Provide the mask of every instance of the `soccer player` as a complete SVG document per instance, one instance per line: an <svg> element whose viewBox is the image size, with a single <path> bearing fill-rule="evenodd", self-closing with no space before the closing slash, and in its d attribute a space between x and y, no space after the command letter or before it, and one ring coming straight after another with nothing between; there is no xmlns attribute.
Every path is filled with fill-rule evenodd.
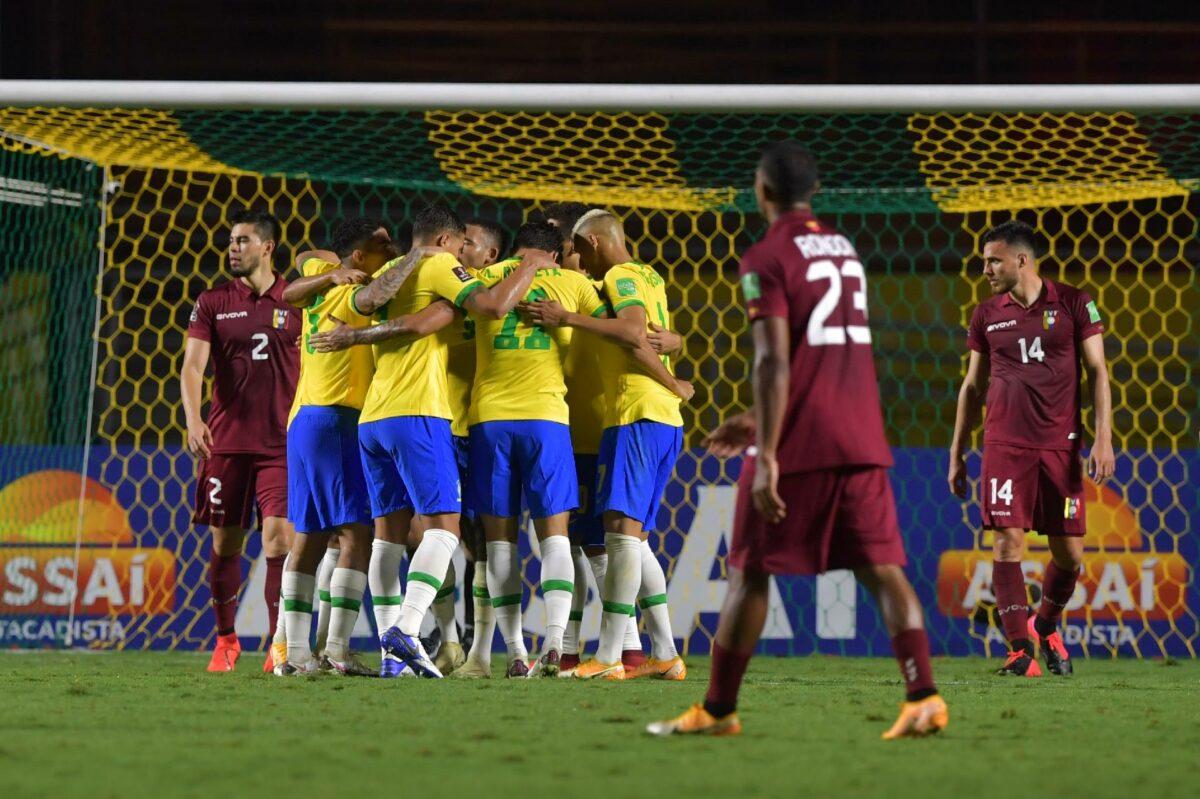
<svg viewBox="0 0 1200 799"><path fill-rule="evenodd" d="M1081 358L1094 394L1095 438L1088 457L1088 470L1098 483L1110 477L1115 466L1111 435L1111 395L1102 337L1103 325L1096 304L1083 290L1040 277L1032 227L1015 220L999 224L983 236L983 271L994 296L975 307L968 332L969 363L959 396L947 478L951 489L960 499L968 496L965 452L986 396L982 477L982 523L993 532L993 587L998 615L1011 651L998 674L1031 677L1042 675L1032 645L1039 642L1048 669L1059 676L1072 674L1072 664L1056 625L1073 594L1082 560L1082 538L1086 529L1083 487L1080 364ZM1047 537L1052 558L1045 570L1041 602L1035 617L1028 620L1027 597L1021 563L1027 532L1033 528Z"/></svg>
<svg viewBox="0 0 1200 799"><path fill-rule="evenodd" d="M595 509L601 516L609 562L602 599L603 612L600 640L595 659L576 666L575 678L625 679L626 675L621 655L625 632L640 592L655 651L644 665L646 672L665 679L684 680L687 669L675 650L666 601L665 576L646 540L682 445L682 420L678 403L693 396L692 385L673 376L669 359L658 356L646 341L650 318L669 328L668 305L663 279L650 267L634 261L627 248L621 222L609 212L597 209L584 214L573 228L573 246L589 275L603 282L605 296L615 318L599 318L569 311L552 301L532 302L526 309L534 321L550 328L566 324L601 336L600 363L605 389L605 426L600 443ZM643 573L654 574L655 565L660 579L643 584Z"/></svg>
<svg viewBox="0 0 1200 799"><path fill-rule="evenodd" d="M375 344L376 372L366 396L358 432L367 476L373 517L384 520L376 525L376 536L400 545L406 538L414 515L424 535L409 562L407 589L394 624L381 633L381 645L392 657L408 665L418 676L438 678L442 676L417 638L421 622L441 588L460 535L461 492L451 426L453 415L447 394L447 341L441 336L428 336L412 341L393 338ZM553 261L527 257L510 275L488 288L457 261L464 243L465 225L451 210L441 205L424 208L414 219L413 243L437 252L421 262L415 278L381 309L387 320L413 314L442 299L480 319L503 319L528 289L537 268Z"/></svg>
<svg viewBox="0 0 1200 799"><path fill-rule="evenodd" d="M588 589L587 570L591 569L598 588L603 591L607 570L607 555L604 548L604 531L602 523L594 508L598 452L604 424L604 390L599 361L599 340L591 333L580 329L573 335L563 367L580 505L571 515L568 527L575 575L575 584L568 624L564 636L559 676L570 677L579 663L582 646L580 633ZM562 251L562 268L586 275L573 246L572 229L589 208L581 203L564 202L547 205L543 210L545 220L558 229L563 238ZM645 663L636 618L630 616L623 639L621 659L628 675ZM593 284L598 292L604 287L601 282Z"/></svg>
<svg viewBox="0 0 1200 799"><path fill-rule="evenodd" d="M579 505L562 366L573 331L566 329L546 330L524 322L515 309L501 319L478 318L476 342L477 369L470 410L470 447L468 496L480 514L487 541L487 581L497 623L508 650L507 677L557 676L574 585L574 571L567 532L569 513ZM537 271L525 300L552 299L571 312L589 315L605 313L603 302L586 277L557 267L562 234L545 222L529 222L517 230L515 256L479 271L484 284L494 285L519 268L521 258L535 258L551 265ZM544 648L531 673L528 665L521 624L521 574L517 543L522 502L528 507L542 552L541 584L546 607L547 633Z"/></svg>
<svg viewBox="0 0 1200 799"><path fill-rule="evenodd" d="M809 200L819 186L817 166L811 154L796 141L780 141L765 148L754 181L759 208L770 225L765 238L745 252L740 265L742 291L748 307L754 344L753 410L723 423L705 442L711 452L723 457L743 452L756 436L758 451L747 451L738 486L732 542L728 559L729 586L717 629L708 695L677 718L648 725L654 735L688 733L735 735L743 729L735 711L739 687L768 612L770 574L816 574L833 569L850 569L878 601L906 687L906 701L897 722L882 736L887 739L936 732L948 723L947 709L933 682L922 608L904 573L905 556L887 471L893 460L885 437L867 317L865 271L850 241L814 217Z"/></svg>
<svg viewBox="0 0 1200 799"><path fill-rule="evenodd" d="M491 673L491 651L495 628L495 616L487 586L486 562L487 558L484 534L468 492L464 492L460 523L464 548L468 558L468 575L464 575L464 584L470 582L472 599L469 607L472 630L470 652L463 659L458 644L447 648L446 630L434 664L445 674L452 671L457 678L489 678ZM474 319L464 317L460 324L450 328L452 336L448 356L448 383L460 485L469 485L468 413L476 366L475 345L476 324ZM504 230L492 220L474 219L467 221L460 261L475 277L480 270L497 262L507 247ZM448 576L449 590L444 585L433 605L436 618L448 618L453 625L454 611L453 581Z"/></svg>
<svg viewBox="0 0 1200 799"><path fill-rule="evenodd" d="M200 294L190 317L180 378L189 452L200 458L194 522L208 526L214 536L208 571L218 638L207 671L232 671L242 650L234 629L242 577L240 566L245 531L252 528L256 505L267 569L264 593L273 630L277 618L283 565L293 533L287 520L286 423L300 368L296 343L301 327L300 315L282 300L286 283L271 264L282 233L277 219L263 211L239 210L232 215L228 255L232 280ZM213 363L213 396L207 423L202 414L202 389L209 360Z"/></svg>
<svg viewBox="0 0 1200 799"><path fill-rule="evenodd" d="M394 294L425 252L416 247L402 259L390 260L396 253L386 230L379 221L358 219L344 222L335 233L334 250L344 266L371 275L389 267L366 287L350 283L333 287L313 297L305 311L305 334L301 352L302 370L288 432L289 516L297 530L283 582L287 647L286 661L275 668L277 676L311 673L321 667L345 675L364 676L372 674L348 649L367 581L366 569L370 554L370 511L357 440L357 422L373 369L370 351L355 348L344 352L321 352L312 345L312 336L343 324L362 326L370 324L373 312ZM308 646L316 569L334 534L341 540L339 558L330 580L331 609L327 642L319 664L314 661ZM319 258L309 258L301 269L307 278L335 273Z"/></svg>

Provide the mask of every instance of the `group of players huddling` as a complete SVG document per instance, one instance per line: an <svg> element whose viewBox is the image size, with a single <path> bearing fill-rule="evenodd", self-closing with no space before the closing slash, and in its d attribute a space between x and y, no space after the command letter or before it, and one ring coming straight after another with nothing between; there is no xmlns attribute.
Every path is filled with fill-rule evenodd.
<svg viewBox="0 0 1200 799"><path fill-rule="evenodd" d="M557 203L519 228L509 256L503 229L486 219L463 222L445 206L427 206L412 219L412 249L400 257L384 223L360 217L339 222L330 247L296 256L299 278L289 284L271 268L280 224L264 212L234 215L228 256L234 280L201 294L192 313L181 379L190 450L200 457L195 520L214 531L210 578L218 636L209 670L232 671L241 649L234 630L242 542L257 505L267 569L265 594L275 635L264 669L283 676L325 671L372 676L348 647L368 585L382 652L381 677L491 677L491 645L497 626L508 650L506 677L686 678L670 627L665 575L647 540L684 439L680 406L694 391L671 367L684 342L673 330L663 276L632 257L616 215L574 203ZM905 703L885 738L926 735L946 727L949 712L933 681L923 610L904 572L906 560L887 470L893 463L884 430L867 316L865 270L850 241L814 217L809 201L819 187L817 164L803 145L785 140L765 148L755 177L756 195L770 230L741 257L741 284L755 347L752 409L728 419L703 442L718 457L744 456L728 563L729 589L718 625L708 695L677 718L648 725L651 734L737 734L737 695L767 614L770 576L851 569L879 604L905 684ZM960 395L948 477L952 491L966 498L965 450L984 398L983 524L994 531L994 594L1010 652L1000 674L1040 677L1035 644L1054 674L1070 674L1071 662L1056 627L1079 574L1084 518L1080 360L1093 386L1097 425L1088 466L1097 481L1112 476L1111 409L1099 311L1084 291L1039 277L1033 229L1013 220L983 236L984 271L995 297L977 306L969 330L970 363ZM518 533L526 513L537 536L547 630L540 654L531 661L522 634ZM1020 557L1030 528L1048 535L1052 554L1037 615L1029 616ZM465 655L455 622L453 557L461 541L472 563L474 638ZM596 656L581 662L580 625L590 569L600 590L602 621ZM428 655L418 633L430 610L442 635L436 659ZM214 365L213 401L206 425L200 409L204 371ZM637 630L638 605L653 647L646 658ZM318 606L317 655L310 648L314 603Z"/></svg>

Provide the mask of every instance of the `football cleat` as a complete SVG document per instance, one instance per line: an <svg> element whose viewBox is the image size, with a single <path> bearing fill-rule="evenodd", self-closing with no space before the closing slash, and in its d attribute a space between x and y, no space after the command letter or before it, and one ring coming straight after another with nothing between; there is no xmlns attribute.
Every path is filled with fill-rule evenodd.
<svg viewBox="0 0 1200 799"><path fill-rule="evenodd" d="M641 666L646 662L647 657L641 649L630 649L623 650L621 659L623 664L627 670Z"/></svg>
<svg viewBox="0 0 1200 799"><path fill-rule="evenodd" d="M442 679L443 675L427 654L420 640L414 636L404 634L395 625L383 633L381 637L382 649L405 663L419 677Z"/></svg>
<svg viewBox="0 0 1200 799"><path fill-rule="evenodd" d="M449 675L453 678L464 679L490 679L492 675L490 661L485 661L481 662L468 658L464 664Z"/></svg>
<svg viewBox="0 0 1200 799"><path fill-rule="evenodd" d="M676 656L670 660L661 661L653 657L647 658L642 664L631 669L627 664L625 668L625 679L634 679L648 676L654 678L675 681L682 681L686 679L687 673L686 666L680 657Z"/></svg>
<svg viewBox="0 0 1200 799"><path fill-rule="evenodd" d="M650 723L645 729L649 734L662 737L680 734L692 734L718 736L729 736L742 734L742 726L736 712L720 718L713 717L701 704L695 704L682 714L673 719Z"/></svg>
<svg viewBox="0 0 1200 799"><path fill-rule="evenodd" d="M1023 650L1019 649L1009 652L1005 664L995 673L999 676L1013 676L1033 678L1041 677L1042 673L1037 661L1030 655Z"/></svg>
<svg viewBox="0 0 1200 799"><path fill-rule="evenodd" d="M550 649L539 657L534 663L527 676L527 677L532 678L544 677L553 678L559 675L561 667L561 656L557 649Z"/></svg>
<svg viewBox="0 0 1200 799"><path fill-rule="evenodd" d="M236 664L241 652L241 645L235 633L218 637L215 648L207 668L207 672L225 672L234 671Z"/></svg>
<svg viewBox="0 0 1200 799"><path fill-rule="evenodd" d="M442 674L449 674L464 664L466 660L466 656L461 644L456 642L444 642L433 661Z"/></svg>
<svg viewBox="0 0 1200 799"><path fill-rule="evenodd" d="M364 677L376 677L376 672L363 664L354 653L347 652L346 656L342 659L335 659L326 653L321 656L318 662L318 670L322 672L336 673L341 676Z"/></svg>
<svg viewBox="0 0 1200 799"><path fill-rule="evenodd" d="M571 672L581 663L579 654L562 654L560 661L560 670L559 677L572 676L567 672Z"/></svg>
<svg viewBox="0 0 1200 799"><path fill-rule="evenodd" d="M1071 676L1073 672L1073 666L1069 655L1062 640L1061 634L1056 630L1048 636L1043 637L1036 630L1035 617L1030 617L1028 624L1028 631L1031 639L1039 644L1048 671L1059 676Z"/></svg>
<svg viewBox="0 0 1200 799"><path fill-rule="evenodd" d="M285 641L280 643L272 643L268 651L267 660L264 666L264 672L271 672L275 666L286 662L287 658L287 646Z"/></svg>
<svg viewBox="0 0 1200 799"><path fill-rule="evenodd" d="M312 675L318 673L318 665L316 661L311 659L303 663L298 664L287 661L275 666L273 671L276 676L283 677Z"/></svg>
<svg viewBox="0 0 1200 799"><path fill-rule="evenodd" d="M393 656L385 652L382 658L378 677L388 679L393 678L414 677L416 676L406 664Z"/></svg>
<svg viewBox="0 0 1200 799"><path fill-rule="evenodd" d="M603 663L594 658L578 665L572 674L575 678L582 679L624 680L626 676L624 666L620 661L613 663Z"/></svg>
<svg viewBox="0 0 1200 799"><path fill-rule="evenodd" d="M528 676L530 669L528 663L522 658L518 658L509 662L506 671L506 678L524 678Z"/></svg>
<svg viewBox="0 0 1200 799"><path fill-rule="evenodd" d="M935 694L919 701L902 703L899 717L890 729L884 732L881 736L883 740L891 740L906 737L921 737L939 732L947 726L949 718L947 705L939 695Z"/></svg>

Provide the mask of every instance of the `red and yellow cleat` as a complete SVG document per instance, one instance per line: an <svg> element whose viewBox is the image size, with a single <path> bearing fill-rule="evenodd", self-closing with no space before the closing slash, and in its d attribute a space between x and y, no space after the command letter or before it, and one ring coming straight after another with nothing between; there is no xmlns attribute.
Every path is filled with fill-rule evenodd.
<svg viewBox="0 0 1200 799"><path fill-rule="evenodd" d="M619 661L612 663L603 663L594 658L581 664L574 669L573 676L577 679L625 680L626 675L623 664Z"/></svg>
<svg viewBox="0 0 1200 799"><path fill-rule="evenodd" d="M700 704L695 704L682 714L674 719L655 722L648 724L646 730L649 734L662 737L680 734L690 734L720 736L729 736L742 734L742 726L735 712L721 718L714 717Z"/></svg>
<svg viewBox="0 0 1200 799"><path fill-rule="evenodd" d="M948 725L949 718L947 705L941 697L936 694L919 701L902 703L899 717L892 727L881 735L883 740L891 740L907 737L921 737L937 733Z"/></svg>
<svg viewBox="0 0 1200 799"><path fill-rule="evenodd" d="M635 679L641 677L649 677L666 680L677 681L686 680L687 672L686 666L680 657L676 656L670 660L662 661L652 657L648 658L640 665L633 668L625 667L625 679Z"/></svg>
<svg viewBox="0 0 1200 799"><path fill-rule="evenodd" d="M285 641L278 643L272 643L268 651L266 662L264 664L264 672L272 672L275 666L285 663L287 659L287 646Z"/></svg>
<svg viewBox="0 0 1200 799"><path fill-rule="evenodd" d="M236 664L241 652L240 642L235 633L217 637L217 643L207 668L208 672L227 672L234 671Z"/></svg>

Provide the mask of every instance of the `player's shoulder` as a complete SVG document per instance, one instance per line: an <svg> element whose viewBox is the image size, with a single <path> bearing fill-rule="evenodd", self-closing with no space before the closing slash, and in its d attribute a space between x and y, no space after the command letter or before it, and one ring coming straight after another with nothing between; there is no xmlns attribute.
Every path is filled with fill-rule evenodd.
<svg viewBox="0 0 1200 799"><path fill-rule="evenodd" d="M626 263L615 265L610 271L610 275L615 273L616 279L633 279L645 285L655 287L663 285L664 281L661 275L652 265L636 260L632 260Z"/></svg>
<svg viewBox="0 0 1200 799"><path fill-rule="evenodd" d="M227 280L209 288L202 290L197 297L197 302L202 302L207 306L214 306L236 300L239 296L235 280Z"/></svg>
<svg viewBox="0 0 1200 799"><path fill-rule="evenodd" d="M325 260L314 255L307 258L299 264L299 271L301 275L305 277L320 276L337 269L340 265Z"/></svg>
<svg viewBox="0 0 1200 799"><path fill-rule="evenodd" d="M980 300L976 305L972 313L973 317L985 318L989 317L1000 309L1005 301L1007 294L998 294Z"/></svg>
<svg viewBox="0 0 1200 799"><path fill-rule="evenodd" d="M506 258L485 266L478 270L466 270L471 274L481 280L488 282L500 280L507 274L513 270L520 261L514 258Z"/></svg>

